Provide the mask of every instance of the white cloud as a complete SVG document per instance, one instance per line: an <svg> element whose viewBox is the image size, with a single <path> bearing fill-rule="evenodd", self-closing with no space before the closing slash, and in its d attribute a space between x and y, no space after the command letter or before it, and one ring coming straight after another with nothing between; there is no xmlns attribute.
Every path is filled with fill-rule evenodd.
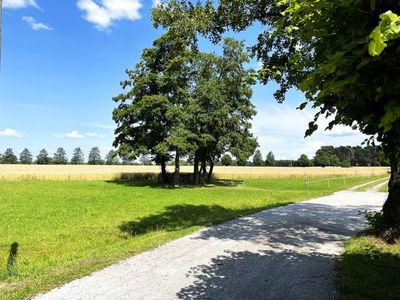
<svg viewBox="0 0 400 300"><path fill-rule="evenodd" d="M106 138L106 135L96 133L92 132L87 132L86 135L88 137L102 138L102 139Z"/></svg>
<svg viewBox="0 0 400 300"><path fill-rule="evenodd" d="M55 29L43 23L37 22L34 17L29 16L25 16L21 19L25 22L34 30L36 31L43 30L53 30Z"/></svg>
<svg viewBox="0 0 400 300"><path fill-rule="evenodd" d="M96 133L92 132L81 133L76 130L71 130L73 131L64 134L56 133L53 135L57 138L63 138L67 137L68 138L79 139L83 139L88 137L93 138L99 138L103 139L106 138L106 135Z"/></svg>
<svg viewBox="0 0 400 300"><path fill-rule="evenodd" d="M113 21L122 20L124 19L133 21L142 18L139 11L142 6L139 0L101 0L97 1L91 0L78 0L77 4L78 8L85 12L84 18L89 22L95 24L96 28L102 30L106 29L112 25Z"/></svg>
<svg viewBox="0 0 400 300"><path fill-rule="evenodd" d="M72 138L81 139L85 138L85 135L78 132L79 131L74 130L66 134L67 137Z"/></svg>
<svg viewBox="0 0 400 300"><path fill-rule="evenodd" d="M310 137L304 138L304 134L308 127L308 123L313 120L315 112L309 109L297 110L291 105L286 103L282 104L274 104L258 108L258 113L253 122L253 133L258 139L261 151L264 156L271 150L277 159L296 159L303 153L307 155L311 158L320 147L324 145L331 145L335 146L346 145L359 145L365 140L366 136L357 131L345 126L335 126L332 131L324 131L330 120L321 118L318 124L320 129Z"/></svg>
<svg viewBox="0 0 400 300"><path fill-rule="evenodd" d="M19 138L23 136L23 133L21 133L13 129L7 128L1 131L0 132L0 136L11 137L19 137Z"/></svg>
<svg viewBox="0 0 400 300"><path fill-rule="evenodd" d="M35 0L3 0L3 8L9 8L13 9L24 8L29 6L33 6L34 7L39 8Z"/></svg>

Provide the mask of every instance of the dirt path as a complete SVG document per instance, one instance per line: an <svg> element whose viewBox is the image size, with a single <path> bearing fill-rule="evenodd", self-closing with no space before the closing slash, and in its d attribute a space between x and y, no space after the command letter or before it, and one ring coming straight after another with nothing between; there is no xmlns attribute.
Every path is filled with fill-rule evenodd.
<svg viewBox="0 0 400 300"><path fill-rule="evenodd" d="M290 299L337 299L335 287L335 268L336 260L343 248L343 240L364 228L364 218L357 212L367 209L379 209L384 201L386 194L371 191L363 192L343 191L329 196L260 212L253 215L203 230L171 242L154 250L140 254L86 277L74 281L37 298L41 300L50 299L117 299Z"/></svg>

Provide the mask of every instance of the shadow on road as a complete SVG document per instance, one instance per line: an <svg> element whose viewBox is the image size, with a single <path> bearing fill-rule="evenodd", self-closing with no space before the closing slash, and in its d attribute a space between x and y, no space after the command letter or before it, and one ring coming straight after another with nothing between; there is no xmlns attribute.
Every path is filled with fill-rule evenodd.
<svg viewBox="0 0 400 300"><path fill-rule="evenodd" d="M195 278L194 283L180 290L176 295L178 299L297 299L330 299L335 298L335 282L332 270L335 268L335 256L317 253L303 254L287 251L278 252L266 251L255 253L247 251L241 252L228 252L215 258L207 265L200 265L191 269L187 275ZM304 288L305 284L313 288Z"/></svg>

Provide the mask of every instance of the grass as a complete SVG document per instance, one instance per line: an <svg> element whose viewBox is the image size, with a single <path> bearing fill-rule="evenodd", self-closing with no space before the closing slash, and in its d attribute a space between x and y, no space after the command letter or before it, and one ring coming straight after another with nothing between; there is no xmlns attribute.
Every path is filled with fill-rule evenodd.
<svg viewBox="0 0 400 300"><path fill-rule="evenodd" d="M377 178L360 178L348 178L345 183L341 180L331 181L330 188L323 182L309 186L305 193L303 179L275 179L232 181L219 181L215 185L195 188L159 188L150 181L121 182L67 181L0 181L0 299L23 299L39 292L48 290L62 283L84 275L127 257L153 248L202 228L264 209L323 195Z"/></svg>
<svg viewBox="0 0 400 300"><path fill-rule="evenodd" d="M366 191L384 182L388 180L388 177L386 177L381 179L380 179L374 182L364 185L363 185L356 189L356 191ZM380 191L383 189L381 188L378 190Z"/></svg>
<svg viewBox="0 0 400 300"><path fill-rule="evenodd" d="M385 185L383 186L379 189L379 192L388 192L388 185Z"/></svg>
<svg viewBox="0 0 400 300"><path fill-rule="evenodd" d="M389 245L374 236L356 236L347 241L344 253L338 267L339 271L338 284L342 299L400 299L400 245Z"/></svg>

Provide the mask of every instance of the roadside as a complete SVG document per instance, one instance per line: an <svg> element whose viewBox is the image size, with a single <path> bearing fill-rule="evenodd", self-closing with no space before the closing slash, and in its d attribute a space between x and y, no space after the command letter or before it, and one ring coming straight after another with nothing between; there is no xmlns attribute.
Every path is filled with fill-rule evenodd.
<svg viewBox="0 0 400 300"><path fill-rule="evenodd" d="M373 192L359 192L343 191L332 195L282 207L267 210L203 230L171 242L154 250L140 254L86 277L75 281L34 299L180 299L195 298L230 299L257 298L280 299L286 298L307 299L334 299L338 297L336 290L336 260L342 252L344 240L363 229L365 225L364 217L357 213L366 209L379 210L384 200L385 194Z"/></svg>
<svg viewBox="0 0 400 300"><path fill-rule="evenodd" d="M342 299L400 299L400 283L399 279L400 269L400 243L394 244L388 244L383 240L368 232L364 232L353 237L346 241L345 250L338 264L338 286L340 293ZM372 186L368 185L367 189L367 193L387 191L387 179L383 182ZM386 197L387 193L382 193Z"/></svg>

